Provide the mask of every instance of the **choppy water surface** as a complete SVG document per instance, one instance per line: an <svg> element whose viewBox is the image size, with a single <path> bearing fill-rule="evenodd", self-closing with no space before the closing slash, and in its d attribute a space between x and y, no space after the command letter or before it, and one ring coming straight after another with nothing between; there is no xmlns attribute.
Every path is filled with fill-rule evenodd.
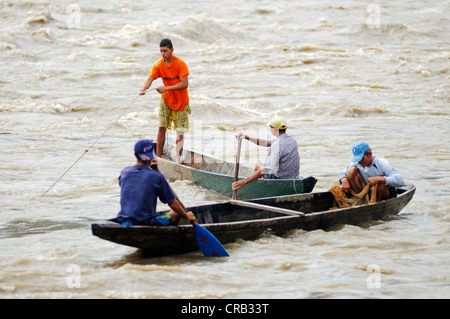
<svg viewBox="0 0 450 319"><path fill-rule="evenodd" d="M9 1L1 1L0 52L0 157L0 298L389 298L450 298L449 241L450 220L449 117L449 1L332 1L151 1ZM351 157L350 146L361 138L369 142L376 156L387 158L400 172L406 181L417 186L416 195L398 218L359 226L341 226L331 231L293 231L280 238L269 234L253 242L240 241L226 246L232 258L208 260L197 253L159 258L144 258L134 249L103 241L91 235L90 223L115 216L119 209L117 176L122 168L133 163L132 147L139 138L155 138L159 95L154 90L133 102L154 61L159 58L159 41L166 37L173 39L176 54L186 61L190 70L191 131L186 137L186 147L234 162L236 150L234 135L239 129L265 138L268 133L266 122L276 113L289 119L289 132L297 138L301 157L301 176L315 175L319 180L315 191L329 190ZM224 200L213 193L182 181L170 184L187 206ZM244 142L242 159L250 166L264 158L266 151ZM44 197L40 196L87 150L84 156ZM376 270L379 282L372 280Z"/></svg>

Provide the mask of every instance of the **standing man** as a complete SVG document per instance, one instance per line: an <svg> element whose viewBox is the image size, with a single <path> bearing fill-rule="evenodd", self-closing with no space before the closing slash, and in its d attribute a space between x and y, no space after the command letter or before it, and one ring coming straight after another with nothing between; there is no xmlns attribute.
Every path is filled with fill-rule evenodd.
<svg viewBox="0 0 450 319"><path fill-rule="evenodd" d="M400 175L387 160L373 156L372 151L368 144L364 141L360 141L353 144L352 149L353 155L350 164L339 174L339 180L342 185L342 190L348 193L351 189L354 193L359 194L364 189L367 184L373 185L378 184L377 193L377 201L387 199L390 197L390 188L400 187L404 185L403 179Z"/></svg>
<svg viewBox="0 0 450 319"><path fill-rule="evenodd" d="M196 220L192 212L186 212L177 199L163 175L156 169L151 169L158 164L153 154L154 150L154 144L149 140L140 140L135 144L134 153L137 160L137 164L123 169L119 178L119 184L121 188L121 196L120 201L121 209L117 217L117 221L123 226L143 225L152 226L159 226L178 225L182 217L191 222ZM156 210L158 197L161 202L168 204L173 211L157 216Z"/></svg>
<svg viewBox="0 0 450 319"><path fill-rule="evenodd" d="M272 179L291 179L299 177L300 163L300 159L297 142L292 136L286 133L287 125L286 120L276 115L268 124L272 134L276 139L269 141L257 138L250 137L240 132L236 134L236 139L246 139L255 144L261 146L270 147L268 154L264 163L260 163L256 164L254 173L250 176L242 180L232 183L232 190L237 190L243 187L248 183L252 182L262 177Z"/></svg>
<svg viewBox="0 0 450 319"><path fill-rule="evenodd" d="M184 139L184 133L189 131L189 121L188 116L191 112L189 105L188 89L188 80L189 72L186 63L181 59L173 55L174 48L170 39L163 39L160 43L160 50L162 58L153 65L150 75L144 83L140 91L143 96L154 80L161 78L164 85L155 89L161 94L159 117L159 128L157 136L157 156L161 158L165 141L165 135L167 128L172 129L172 121L173 123L173 130L177 132L176 145L176 162L180 164L180 157L183 151Z"/></svg>

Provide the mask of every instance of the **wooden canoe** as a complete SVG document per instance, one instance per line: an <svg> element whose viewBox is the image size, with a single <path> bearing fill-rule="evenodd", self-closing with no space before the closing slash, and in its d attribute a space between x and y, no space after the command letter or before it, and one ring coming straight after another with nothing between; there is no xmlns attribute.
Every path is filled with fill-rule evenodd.
<svg viewBox="0 0 450 319"><path fill-rule="evenodd" d="M248 201L231 200L227 202L214 204L197 206L187 208L195 214L198 223L208 230L223 244L230 243L238 239L249 240L255 240L264 233L269 231L277 235L281 235L290 230L297 229L303 229L309 231L319 229L327 229L338 224L349 224L356 225L373 220L380 220L389 215L396 215L411 201L416 189L413 185L397 188L397 197L375 203L339 209L332 209L333 203L333 195L329 192L323 192L257 199ZM142 226L124 227L111 220L92 224L93 235L105 240L141 249L144 254L153 256L162 255L179 254L199 250L198 245L194 237L193 227L185 223L178 226Z"/></svg>
<svg viewBox="0 0 450 319"><path fill-rule="evenodd" d="M233 192L231 186L234 181L235 169L236 164L227 162L205 155L184 149L183 164L176 164L173 158L174 151L173 146L169 145L161 158L157 158L159 171L170 181L181 180L187 180L192 182L198 186L210 189L226 197L231 198ZM316 178L310 176L305 178L291 179L267 179L261 178L253 182L248 184L243 188L237 191L237 195L238 199L242 200L295 194L308 193L312 192L317 182ZM253 169L240 165L239 172L239 180L249 176L253 173Z"/></svg>

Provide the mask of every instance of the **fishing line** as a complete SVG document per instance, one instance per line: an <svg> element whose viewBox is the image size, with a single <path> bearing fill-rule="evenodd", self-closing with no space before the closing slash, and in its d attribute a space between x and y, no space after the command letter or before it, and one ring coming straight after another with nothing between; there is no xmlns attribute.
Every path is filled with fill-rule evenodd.
<svg viewBox="0 0 450 319"><path fill-rule="evenodd" d="M41 196L42 197L51 189L69 172L81 159L87 152L89 152L94 145L111 129L123 115L131 106L137 99L141 94L138 94L133 100L132 102L127 105L127 106L122 112L109 127L107 127L105 131L95 140L89 148L85 150L79 158L61 175ZM156 88L155 88L151 90L156 90Z"/></svg>

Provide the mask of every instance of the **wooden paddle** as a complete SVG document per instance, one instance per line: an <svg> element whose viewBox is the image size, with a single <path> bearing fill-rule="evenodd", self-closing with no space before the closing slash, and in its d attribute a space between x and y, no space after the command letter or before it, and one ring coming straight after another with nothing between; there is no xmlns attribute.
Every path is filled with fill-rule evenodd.
<svg viewBox="0 0 450 319"><path fill-rule="evenodd" d="M247 207L253 208L280 213L295 216L303 216L306 214L305 213L292 210L283 208L270 206L256 203L243 201L235 200L229 200L230 204Z"/></svg>
<svg viewBox="0 0 450 319"><path fill-rule="evenodd" d="M242 140L239 136L238 142L236 159L235 172L234 182L236 182L238 179L239 169L240 157ZM237 190L233 190L233 199L236 200L237 198Z"/></svg>
<svg viewBox="0 0 450 319"><path fill-rule="evenodd" d="M223 246L215 236L206 229L198 224L196 221L192 222L195 237L200 248L204 256L211 257L229 257L229 255ZM176 199L186 214L188 211L175 192L171 189L174 194ZM158 166L153 166L152 169L159 172Z"/></svg>

